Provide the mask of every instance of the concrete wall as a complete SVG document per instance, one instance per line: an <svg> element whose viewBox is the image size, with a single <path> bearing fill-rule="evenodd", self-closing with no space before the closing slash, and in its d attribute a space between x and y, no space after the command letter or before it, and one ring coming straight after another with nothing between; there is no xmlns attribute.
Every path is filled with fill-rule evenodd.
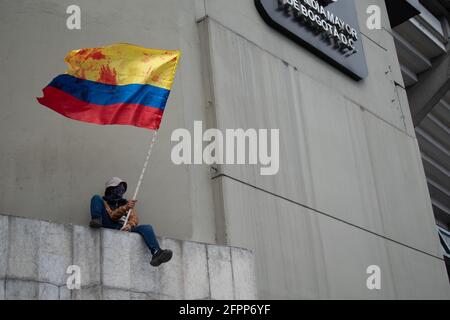
<svg viewBox="0 0 450 320"><path fill-rule="evenodd" d="M65 28L66 7L75 2L49 0L0 2L0 54L2 109L0 116L0 141L3 152L0 158L0 211L24 216L84 224L88 223L88 202L92 194L102 192L103 181L115 174L128 179L131 189L137 180L150 135L148 131L125 127L99 127L68 120L38 105L34 99L51 78L65 70L63 58L70 49L103 45L114 42L129 42L145 46L183 50L183 56L148 175L145 180L138 210L144 223L150 223L163 236L250 248L255 252L258 291L261 298L450 298L450 291L435 229L431 207L406 95L383 0L356 0L369 72L368 79L356 82L266 25L256 11L253 0L77 1L82 10L82 31L70 31ZM280 128L280 173L272 177L261 177L257 166L220 166L218 177L212 180L208 166L173 166L170 160L170 133L177 128L192 128L194 120L204 120L210 128ZM368 4L379 4L383 12L383 30L369 30L365 26L366 10ZM382 268L382 291L369 291L366 287L366 267L376 264Z"/></svg>
<svg viewBox="0 0 450 320"><path fill-rule="evenodd" d="M152 48L182 49L183 57L168 105L157 144L154 149L150 171L144 181L138 209L143 222L153 224L158 231L165 236L209 242L215 242L212 200L208 167L176 167L170 160L171 145L170 136L175 128L191 127L194 120L202 120L205 103L202 85L200 45L196 21L195 1L166 0L162 1L134 0L127 2L116 0L83 1L60 0L0 1L0 40L2 44L0 52L1 87L0 144L3 151L0 160L0 210L11 214L44 219L50 218L57 222L87 223L89 218L89 200L93 194L104 192L104 183L112 176L119 176L128 180L132 193L139 177L152 135L150 131L129 127L102 127L69 120L38 104L35 99L42 96L41 90L57 75L66 72L65 57L68 51L79 48L101 46L118 42L125 42ZM66 7L77 3L81 9L81 30L67 30L66 25Z"/></svg>
<svg viewBox="0 0 450 320"><path fill-rule="evenodd" d="M158 268L150 267L151 254L140 235L103 229L99 231L76 225L64 225L41 221L0 215L0 299L82 300L101 299L109 300L202 299L253 299L257 298L255 279L253 254L245 249L220 246L161 238L159 240L162 247L170 249L174 252L174 256L170 262ZM70 274L66 274L67 268L72 265L79 265L81 273L81 290L69 290L66 284Z"/></svg>
<svg viewBox="0 0 450 320"><path fill-rule="evenodd" d="M356 1L369 71L368 78L357 83L266 25L254 8L252 1L206 1L206 16L202 28L208 43L210 86L217 128L280 128L280 173L273 177L260 177L259 167L222 165L215 183L218 222L222 221L224 243L255 249L259 292L262 298L340 299L345 298L385 299L404 298L450 298L450 289L435 229L435 225L407 100L383 1ZM366 9L369 4L378 4L383 10L383 29L377 32L365 29ZM367 268L372 265L380 266L382 275L382 290L369 291L366 285Z"/></svg>

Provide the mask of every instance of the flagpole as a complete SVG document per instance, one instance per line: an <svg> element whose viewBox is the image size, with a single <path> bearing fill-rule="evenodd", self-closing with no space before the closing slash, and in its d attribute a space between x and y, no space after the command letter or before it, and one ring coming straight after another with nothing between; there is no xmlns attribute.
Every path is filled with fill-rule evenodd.
<svg viewBox="0 0 450 320"><path fill-rule="evenodd" d="M139 193L142 183L144 177L147 169L149 165L152 152L154 146L156 142L158 135L158 130L155 130L153 136L152 140L150 144L146 159L142 170L141 175L138 181L135 192L133 198L133 200L137 200L137 197ZM122 231L124 227L125 228L129 220L132 210L131 208L127 213L127 215L124 225L123 223Z"/></svg>

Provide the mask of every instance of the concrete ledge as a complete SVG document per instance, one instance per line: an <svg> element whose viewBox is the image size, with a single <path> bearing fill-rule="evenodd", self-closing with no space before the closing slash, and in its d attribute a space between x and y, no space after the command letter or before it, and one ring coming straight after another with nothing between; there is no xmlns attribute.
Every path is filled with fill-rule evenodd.
<svg viewBox="0 0 450 320"><path fill-rule="evenodd" d="M181 299L197 300L204 299L257 299L253 253L245 249L190 242L163 238L159 239L161 246L175 252L172 261L156 269L150 266L151 255L140 235L104 229L96 230L81 226L55 224L50 222L0 215L0 300L4 299L19 300L24 299L43 300L130 300ZM74 265L81 269L81 288L77 290L69 290L66 285L68 277L67 268Z"/></svg>
<svg viewBox="0 0 450 320"><path fill-rule="evenodd" d="M223 299L227 300L234 298L233 285L233 277L231 263L231 250L227 247L207 246L208 260L208 268L210 279L211 297L218 300Z"/></svg>

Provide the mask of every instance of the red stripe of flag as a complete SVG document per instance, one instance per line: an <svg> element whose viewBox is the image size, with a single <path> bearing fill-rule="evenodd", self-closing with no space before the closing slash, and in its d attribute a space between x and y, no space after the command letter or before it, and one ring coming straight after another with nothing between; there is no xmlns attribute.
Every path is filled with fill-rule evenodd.
<svg viewBox="0 0 450 320"><path fill-rule="evenodd" d="M44 88L44 98L38 98L39 103L69 118L80 121L102 125L131 125L152 130L157 130L159 129L164 111L160 109L136 104L117 104L105 106L90 103L80 100L61 90L51 87Z"/></svg>

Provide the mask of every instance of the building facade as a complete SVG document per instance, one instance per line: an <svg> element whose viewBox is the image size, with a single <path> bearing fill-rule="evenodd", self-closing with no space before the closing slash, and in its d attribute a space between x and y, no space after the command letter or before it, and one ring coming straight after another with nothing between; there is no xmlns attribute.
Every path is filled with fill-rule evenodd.
<svg viewBox="0 0 450 320"><path fill-rule="evenodd" d="M0 132L2 152L0 159L0 213L86 225L89 221L89 201L92 195L103 193L103 184L111 175L126 178L131 188L137 182L152 132L130 127L100 127L66 119L38 105L35 98L53 77L65 71L64 55L70 50L122 42L167 49L182 49L183 55L148 174L143 184L138 209L142 223L151 223L161 236L251 249L255 256L256 278L259 299L381 299L450 298L450 287L432 209L440 198L429 194L430 175L418 144L422 138L415 119L414 98L414 71L419 85L425 70L407 70L408 65L397 52L400 39L409 36L403 24L415 23L409 20L392 29L385 0L340 0L354 3L368 76L358 81L318 55L266 23L252 0L76 1L0 1L0 58L2 106ZM258 165L175 165L171 160L173 131L181 127L193 131L195 121L202 121L204 129L279 129L279 172L272 176L262 176ZM74 3L81 8L81 30L67 29L67 8ZM368 9L371 4L381 9L381 29L368 29ZM380 270L381 288L373 290L367 287L373 265ZM430 63L446 53L438 50L440 55L425 56ZM442 44L447 46L448 34L443 33ZM429 23L439 29L435 19Z"/></svg>
<svg viewBox="0 0 450 320"><path fill-rule="evenodd" d="M448 234L450 221L450 143L450 108L449 53L449 3L445 1L408 1L408 4L418 12L414 17L394 28L393 34L408 95L412 117L421 153L434 212L439 231L440 238L445 254L447 268L450 273L450 265L449 261L450 253L450 238Z"/></svg>

